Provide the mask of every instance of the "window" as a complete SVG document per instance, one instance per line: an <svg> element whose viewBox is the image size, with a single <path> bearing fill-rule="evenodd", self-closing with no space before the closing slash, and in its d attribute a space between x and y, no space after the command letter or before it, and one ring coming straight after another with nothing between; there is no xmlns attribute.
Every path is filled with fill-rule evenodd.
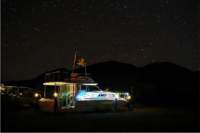
<svg viewBox="0 0 200 133"><path fill-rule="evenodd" d="M81 90L86 90L87 86L81 85Z"/></svg>
<svg viewBox="0 0 200 133"><path fill-rule="evenodd" d="M99 88L98 88L95 86L87 86L87 91L100 91Z"/></svg>
<svg viewBox="0 0 200 133"><path fill-rule="evenodd" d="M106 94L104 94L102 93L97 96L99 97L104 97L108 95Z"/></svg>
<svg viewBox="0 0 200 133"><path fill-rule="evenodd" d="M81 90L94 91L100 91L100 89L96 86L91 86L81 85Z"/></svg>

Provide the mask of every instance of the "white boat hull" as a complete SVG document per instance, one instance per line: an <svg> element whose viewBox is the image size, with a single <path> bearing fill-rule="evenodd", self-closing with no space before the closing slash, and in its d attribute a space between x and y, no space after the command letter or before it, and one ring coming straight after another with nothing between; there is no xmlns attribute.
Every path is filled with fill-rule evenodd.
<svg viewBox="0 0 200 133"><path fill-rule="evenodd" d="M75 102L75 106L70 106L66 107L62 106L62 101L58 101L58 111L61 112L87 112L104 111L113 111L114 109L114 105L113 100L96 100L94 101L77 101ZM45 112L49 112L53 113L54 109L54 99L42 99L44 98L40 99L38 103L40 110ZM124 106L126 106L126 101L120 100L118 100L118 104L117 109L119 109Z"/></svg>

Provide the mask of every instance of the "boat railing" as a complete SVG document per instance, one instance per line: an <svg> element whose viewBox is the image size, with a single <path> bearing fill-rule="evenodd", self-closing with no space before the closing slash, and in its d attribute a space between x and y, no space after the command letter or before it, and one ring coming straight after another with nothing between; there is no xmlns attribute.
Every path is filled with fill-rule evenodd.
<svg viewBox="0 0 200 133"><path fill-rule="evenodd" d="M86 76L90 76L92 74L88 73L72 73L64 71L55 71L53 72L49 72L45 74L45 82L58 81L67 81L74 80L78 79L76 78L80 76L81 77L87 77L88 80L90 78ZM76 74L77 76L77 77L73 77L72 74Z"/></svg>
<svg viewBox="0 0 200 133"><path fill-rule="evenodd" d="M80 76L87 76L85 75L89 76L92 74L89 73L76 73Z"/></svg>

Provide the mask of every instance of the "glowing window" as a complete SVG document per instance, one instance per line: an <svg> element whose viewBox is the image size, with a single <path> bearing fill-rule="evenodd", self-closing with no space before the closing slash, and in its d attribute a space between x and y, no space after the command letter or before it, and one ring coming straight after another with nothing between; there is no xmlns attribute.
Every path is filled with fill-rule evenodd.
<svg viewBox="0 0 200 133"><path fill-rule="evenodd" d="M97 96L99 97L103 97L108 95L106 94L104 94L102 93Z"/></svg>

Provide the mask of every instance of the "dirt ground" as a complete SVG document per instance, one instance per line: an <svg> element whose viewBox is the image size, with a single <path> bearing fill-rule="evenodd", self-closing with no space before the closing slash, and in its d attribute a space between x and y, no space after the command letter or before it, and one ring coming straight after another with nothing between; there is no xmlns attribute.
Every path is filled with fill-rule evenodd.
<svg viewBox="0 0 200 133"><path fill-rule="evenodd" d="M41 131L50 132L95 132L107 132L111 131L116 132L149 132L149 131L153 132L157 131L162 132L193 132L191 131L199 132L199 109L183 108L171 108L171 109L151 107L135 108L131 111L110 112L104 113L70 114L48 114L40 112L31 107L27 110L5 113L1 114L1 131L5 131L12 132L16 131L21 132L25 131L28 132L43 132Z"/></svg>

